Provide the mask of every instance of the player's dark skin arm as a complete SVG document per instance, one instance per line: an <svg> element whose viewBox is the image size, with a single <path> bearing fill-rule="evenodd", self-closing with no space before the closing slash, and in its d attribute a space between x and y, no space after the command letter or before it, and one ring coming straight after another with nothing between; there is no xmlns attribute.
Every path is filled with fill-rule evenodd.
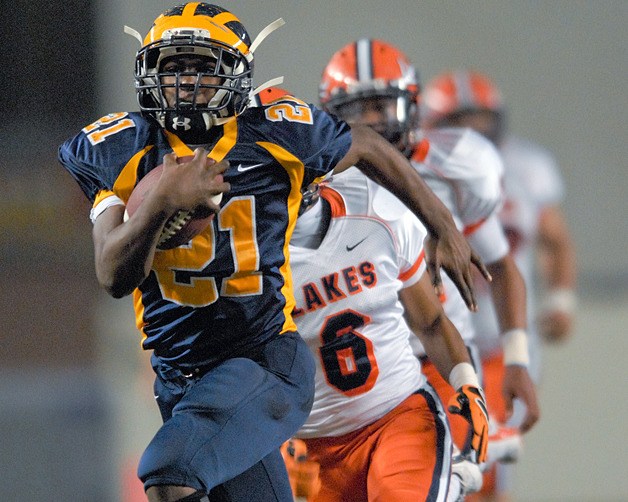
<svg viewBox="0 0 628 502"><path fill-rule="evenodd" d="M472 310L478 310L474 294L471 264L475 265L484 277L490 281L490 276L480 258L471 248L466 240L456 227L451 214L442 202L438 199L405 157L392 145L368 126L352 125L352 144L347 154L335 168L335 172L340 172L354 165L372 179L386 188L398 197L421 220L431 236L427 244L427 265L434 287L441 293L442 283L440 275L440 267L446 271L459 290L467 306Z"/></svg>
<svg viewBox="0 0 628 502"><path fill-rule="evenodd" d="M447 381L454 366L462 362L471 363L468 351L458 331L447 317L438 298L434 292L427 274L426 274L415 284L399 291L399 298L405 309L404 316L410 328L423 344L426 354L434 364L443 378Z"/></svg>
<svg viewBox="0 0 628 502"><path fill-rule="evenodd" d="M526 305L526 288L524 280L512 256L508 254L503 258L486 266L492 275L491 293L501 332L504 333L509 330L519 328L525 329L527 324ZM507 414L509 418L513 411L513 398L520 398L526 407L526 414L520 427L522 432L527 432L540 419L540 410L534 384L526 367L517 365L505 365L502 391Z"/></svg>
<svg viewBox="0 0 628 502"><path fill-rule="evenodd" d="M206 207L216 213L220 208L210 200L213 196L229 190L229 184L223 181L221 174L227 169L229 164L225 161L217 163L207 158L207 151L197 148L192 161L178 165L174 154L164 155L164 170L160 179L146 196L134 214L128 221L123 223L124 206L111 206L96 218L93 229L96 275L101 286L114 297L119 298L129 294L147 277L150 271L160 234L168 218L179 209L194 209L198 207Z"/></svg>

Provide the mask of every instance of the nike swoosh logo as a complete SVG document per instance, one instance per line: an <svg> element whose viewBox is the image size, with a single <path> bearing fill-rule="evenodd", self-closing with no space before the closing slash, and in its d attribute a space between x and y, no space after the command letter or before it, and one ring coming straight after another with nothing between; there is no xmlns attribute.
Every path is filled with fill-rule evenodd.
<svg viewBox="0 0 628 502"><path fill-rule="evenodd" d="M237 169L239 172L243 172L251 170L264 165L264 163L260 163L256 164L247 166L244 166L241 164L238 165Z"/></svg>
<svg viewBox="0 0 628 502"><path fill-rule="evenodd" d="M347 251L351 251L354 249L367 239L367 237L365 237L354 245L352 246L346 245L346 249Z"/></svg>

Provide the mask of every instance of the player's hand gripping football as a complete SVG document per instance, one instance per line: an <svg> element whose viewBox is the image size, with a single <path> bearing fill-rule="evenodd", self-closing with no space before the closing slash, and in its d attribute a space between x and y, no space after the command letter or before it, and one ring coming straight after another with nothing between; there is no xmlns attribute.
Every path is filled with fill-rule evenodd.
<svg viewBox="0 0 628 502"><path fill-rule="evenodd" d="M474 461L479 464L486 461L488 441L488 414L484 394L481 388L468 385L463 385L451 399L448 404L448 408L451 413L459 414L469 422L472 432L471 447L475 454Z"/></svg>
<svg viewBox="0 0 628 502"><path fill-rule="evenodd" d="M444 292L440 272L441 266L455 284L469 309L477 312L477 305L474 293L472 266L473 264L487 281L492 281L491 276L481 259L469 245L465 237L454 228L454 231L445 234L437 239L431 235L425 242L426 256L426 266L432 280L433 285L438 296L442 296Z"/></svg>
<svg viewBox="0 0 628 502"><path fill-rule="evenodd" d="M159 184L164 194L164 198L173 210L185 209L192 210L203 208L213 213L217 213L220 209L218 204L219 200L214 197L230 190L230 184L225 182L222 175L230 165L227 161L218 162L207 157L208 152L201 148L196 148L192 159L179 163L174 153L165 155L163 161L164 169Z"/></svg>

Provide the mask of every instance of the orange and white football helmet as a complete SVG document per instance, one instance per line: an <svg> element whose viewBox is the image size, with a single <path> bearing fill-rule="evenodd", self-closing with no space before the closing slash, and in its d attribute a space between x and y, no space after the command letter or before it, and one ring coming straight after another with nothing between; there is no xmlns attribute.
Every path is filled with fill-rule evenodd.
<svg viewBox="0 0 628 502"><path fill-rule="evenodd" d="M426 84L422 94L421 113L422 125L426 128L449 126L474 126L468 122L470 115L485 114L484 127L473 127L494 141L498 139L502 132L504 111L502 95L496 84L483 74L475 71L464 70L448 72L438 75Z"/></svg>
<svg viewBox="0 0 628 502"><path fill-rule="evenodd" d="M333 55L324 70L319 88L319 97L322 108L350 123L362 123L372 127L392 143L398 145L402 151L410 146L409 133L418 126L419 87L416 70L404 53L392 45L381 40L369 39L360 39L343 47Z"/></svg>

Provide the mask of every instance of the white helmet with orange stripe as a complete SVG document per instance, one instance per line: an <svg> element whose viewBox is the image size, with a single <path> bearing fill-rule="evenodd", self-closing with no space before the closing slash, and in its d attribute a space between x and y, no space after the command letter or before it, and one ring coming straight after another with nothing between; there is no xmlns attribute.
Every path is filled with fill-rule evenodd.
<svg viewBox="0 0 628 502"><path fill-rule="evenodd" d="M503 102L501 93L497 86L484 74L474 71L450 71L439 75L428 82L423 91L421 110L422 127L429 128L449 126L460 127L471 127L497 143L502 133L504 114Z"/></svg>
<svg viewBox="0 0 628 502"><path fill-rule="evenodd" d="M416 70L409 61L405 54L387 42L371 39L360 39L345 46L334 54L323 71L319 92L320 103L325 110L338 116L349 123L362 123L372 127L394 144L400 145L402 150L410 147L409 134L418 124L418 112L419 88Z"/></svg>

